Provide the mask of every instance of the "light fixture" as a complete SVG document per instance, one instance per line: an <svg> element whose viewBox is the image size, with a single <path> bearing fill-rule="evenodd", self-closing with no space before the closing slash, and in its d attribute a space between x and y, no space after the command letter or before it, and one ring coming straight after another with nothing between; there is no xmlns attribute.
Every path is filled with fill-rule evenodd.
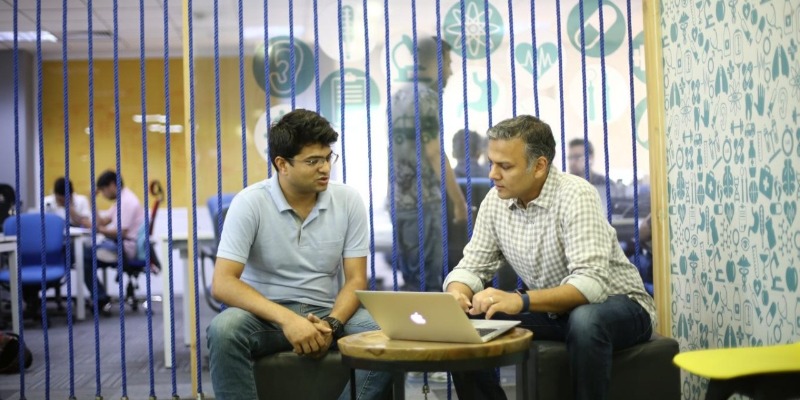
<svg viewBox="0 0 800 400"><path fill-rule="evenodd" d="M140 124L144 122L145 123L155 123L166 124L166 116L161 114L146 114L143 119L141 114L134 114L133 117L133 121Z"/></svg>
<svg viewBox="0 0 800 400"><path fill-rule="evenodd" d="M37 31L17 31L17 42L35 42L37 39ZM0 42L14 42L14 31L0 31ZM52 42L54 43L58 41L56 37L51 33L47 31L41 30L41 42Z"/></svg>
<svg viewBox="0 0 800 400"><path fill-rule="evenodd" d="M147 125L149 132L166 134L167 130L167 126L163 124L157 123ZM178 134L183 133L184 129L182 125L170 125L169 128L170 134Z"/></svg>

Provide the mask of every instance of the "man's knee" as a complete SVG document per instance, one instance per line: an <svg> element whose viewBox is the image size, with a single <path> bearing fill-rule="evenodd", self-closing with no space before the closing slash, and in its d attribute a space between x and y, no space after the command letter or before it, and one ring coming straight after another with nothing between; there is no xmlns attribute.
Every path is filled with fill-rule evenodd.
<svg viewBox="0 0 800 400"><path fill-rule="evenodd" d="M213 318L207 329L208 346L211 348L233 341L238 340L245 336L243 329L248 320L254 317L249 312L236 308L232 307L225 310Z"/></svg>
<svg viewBox="0 0 800 400"><path fill-rule="evenodd" d="M597 343L597 341L608 341L608 337L607 327L597 304L588 304L579 306L572 310L569 317L569 327L566 340L568 343L577 344L583 343L592 344Z"/></svg>
<svg viewBox="0 0 800 400"><path fill-rule="evenodd" d="M348 321L345 325L345 332L349 335L369 331L378 330L379 328L367 310L363 308L359 308Z"/></svg>

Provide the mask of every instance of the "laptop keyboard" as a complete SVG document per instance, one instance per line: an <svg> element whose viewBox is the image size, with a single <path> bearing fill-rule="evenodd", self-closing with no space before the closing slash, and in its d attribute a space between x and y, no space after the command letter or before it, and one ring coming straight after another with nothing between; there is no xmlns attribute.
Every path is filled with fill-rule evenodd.
<svg viewBox="0 0 800 400"><path fill-rule="evenodd" d="M479 336L483 337L484 336L494 332L498 330L495 328L476 328L477 331Z"/></svg>

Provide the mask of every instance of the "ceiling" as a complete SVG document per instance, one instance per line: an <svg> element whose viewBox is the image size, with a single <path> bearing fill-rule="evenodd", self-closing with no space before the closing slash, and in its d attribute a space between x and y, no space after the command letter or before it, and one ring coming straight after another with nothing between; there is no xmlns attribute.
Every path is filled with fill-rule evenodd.
<svg viewBox="0 0 800 400"><path fill-rule="evenodd" d="M59 42L42 42L42 55L44 59L62 59L62 4L66 1L68 58L73 59L86 59L88 55L88 1L92 3L93 57L98 58L113 58L113 0L108 0L41 0L41 29L51 32ZM168 3L168 33L170 56L181 57L182 13L183 0L141 0L144 6L145 28L145 49L147 57L164 57L164 2ZM139 58L140 16L140 0L118 0L118 53L121 58ZM194 0L193 7L194 50L196 55L213 54L213 0ZM221 54L238 54L238 0L219 0L219 46ZM258 42L263 42L263 1L243 0L244 8L243 16L246 52L250 53ZM270 36L288 33L288 0L269 0ZM36 0L18 0L18 31L36 31ZM13 31L13 0L0 0L0 31ZM294 1L295 32L299 29L297 22L310 20L310 0ZM19 43L19 47L32 53L36 52L36 42ZM13 42L0 42L0 50L13 49Z"/></svg>

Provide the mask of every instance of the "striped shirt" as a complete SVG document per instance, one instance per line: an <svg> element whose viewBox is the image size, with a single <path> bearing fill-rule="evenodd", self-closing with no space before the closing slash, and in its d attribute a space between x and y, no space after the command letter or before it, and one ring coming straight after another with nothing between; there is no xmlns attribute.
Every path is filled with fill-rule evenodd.
<svg viewBox="0 0 800 400"><path fill-rule="evenodd" d="M495 188L491 189L481 204L473 236L464 250L464 257L443 283L445 289L450 282L460 282L469 286L474 294L484 289L484 283L492 278L502 263L507 262L530 289L544 289L569 284L577 288L591 304L604 302L608 296L623 294L637 302L649 313L655 329L656 317L653 299L645 290L637 268L629 262L620 248L615 231L604 216L596 189L583 178L565 174L552 167L540 194L523 208L517 199L500 199Z"/></svg>

